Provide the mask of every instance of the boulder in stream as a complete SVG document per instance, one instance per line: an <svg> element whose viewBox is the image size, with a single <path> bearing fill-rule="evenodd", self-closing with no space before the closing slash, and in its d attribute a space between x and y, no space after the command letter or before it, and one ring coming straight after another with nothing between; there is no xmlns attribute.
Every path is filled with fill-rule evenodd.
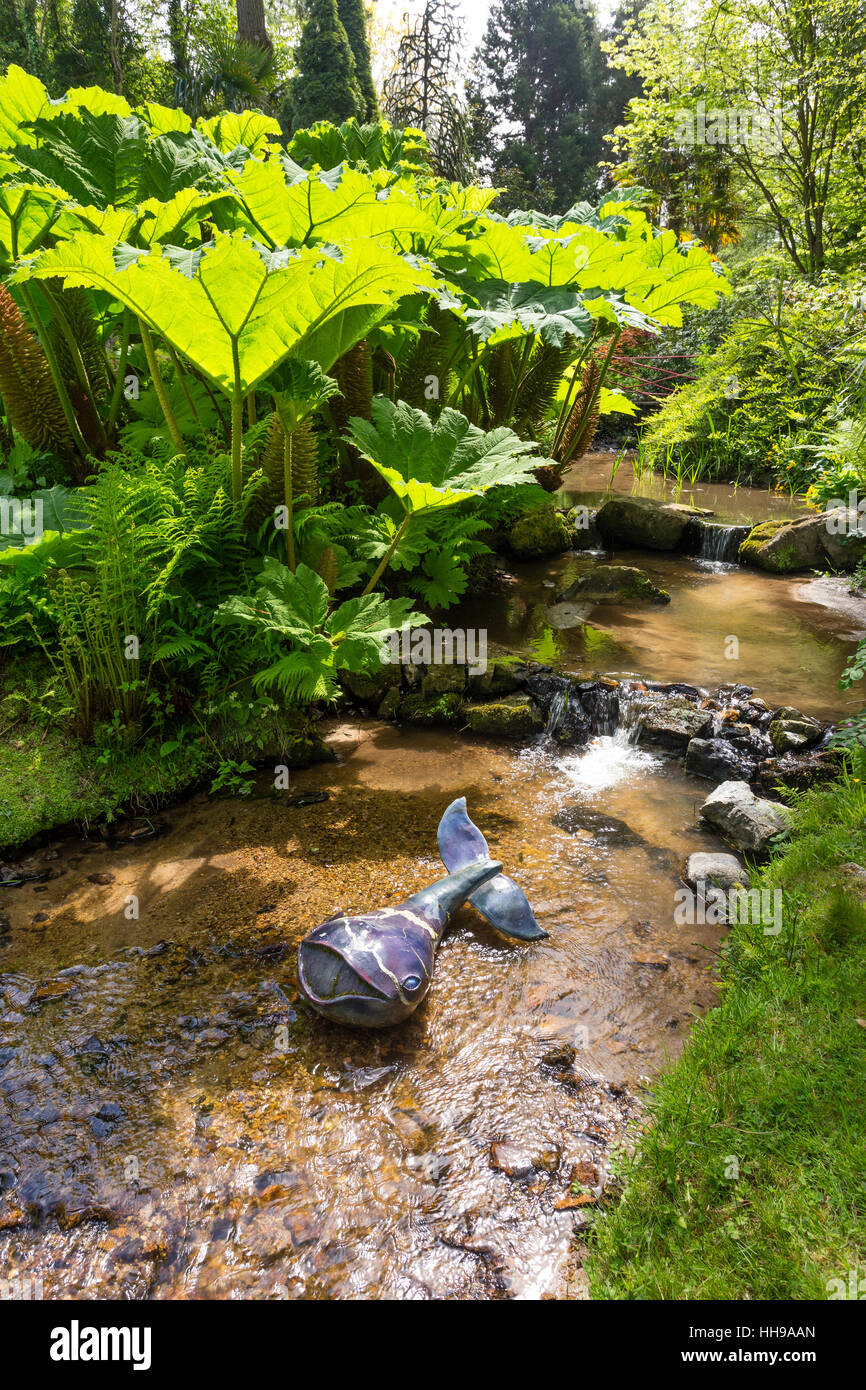
<svg viewBox="0 0 866 1390"><path fill-rule="evenodd" d="M821 723L793 708L785 707L775 712L768 730L771 741L776 752L781 755L790 752L795 752L813 745L818 742L824 731Z"/></svg>
<svg viewBox="0 0 866 1390"><path fill-rule="evenodd" d="M825 559L822 537L826 530L823 514L791 522L779 521L768 521L755 526L739 547L738 556L740 563L773 573L788 573L824 567Z"/></svg>
<svg viewBox="0 0 866 1390"><path fill-rule="evenodd" d="M735 847L756 855L767 854L774 838L789 828L790 816L786 808L778 804L756 796L746 781L730 780L716 787L701 807L700 816L716 828L724 838Z"/></svg>
<svg viewBox="0 0 866 1390"><path fill-rule="evenodd" d="M576 579L557 597L557 602L569 601L586 602L594 604L623 604L636 600L665 604L670 602L670 593L656 586L642 570L636 567L623 565L598 565Z"/></svg>
<svg viewBox="0 0 866 1390"><path fill-rule="evenodd" d="M526 684L527 674L526 666L518 661L495 660L488 663L485 671L476 675L470 674L468 680L469 690L472 696L481 699L499 695L507 695L523 688Z"/></svg>
<svg viewBox="0 0 866 1390"><path fill-rule="evenodd" d="M757 778L762 789L768 793L775 793L780 786L802 792L816 785L837 780L841 774L842 762L839 754L834 750L826 750L817 754L795 755L788 754L778 758L768 758L758 763Z"/></svg>
<svg viewBox="0 0 866 1390"><path fill-rule="evenodd" d="M398 664L384 663L368 672L356 672L341 668L336 677L345 692L360 703L378 708L391 687L400 687L402 669Z"/></svg>
<svg viewBox="0 0 866 1390"><path fill-rule="evenodd" d="M720 782L734 778L750 781L755 774L756 762L748 758L736 745L721 738L693 738L689 743L686 751L685 768L687 773Z"/></svg>
<svg viewBox="0 0 866 1390"><path fill-rule="evenodd" d="M634 710L640 721L639 742L653 744L682 754L693 739L705 737L712 727L712 712L698 709L684 696L672 695L659 698L642 697Z"/></svg>
<svg viewBox="0 0 866 1390"><path fill-rule="evenodd" d="M512 526L508 536L509 548L517 560L533 560L560 553L571 548L571 531L564 516L551 505L534 509L523 516Z"/></svg>
<svg viewBox="0 0 866 1390"><path fill-rule="evenodd" d="M699 517L712 514L704 510L677 503L624 495L608 497L599 508L596 518L596 525L604 540L609 544L661 551L675 551L684 544L687 530Z"/></svg>
<svg viewBox="0 0 866 1390"><path fill-rule="evenodd" d="M423 693L413 693L404 698L399 707L399 719L408 723L423 726L445 726L459 723L461 696L453 691L438 695L427 695Z"/></svg>
<svg viewBox="0 0 866 1390"><path fill-rule="evenodd" d="M701 883L719 888L726 892L741 886L749 888L751 880L750 873L735 855L727 853L696 852L689 856L686 866L684 877L689 886L695 888Z"/></svg>
<svg viewBox="0 0 866 1390"><path fill-rule="evenodd" d="M473 733L513 740L528 739L543 729L544 722L528 695L516 693L492 702L465 705L463 711L467 724Z"/></svg>

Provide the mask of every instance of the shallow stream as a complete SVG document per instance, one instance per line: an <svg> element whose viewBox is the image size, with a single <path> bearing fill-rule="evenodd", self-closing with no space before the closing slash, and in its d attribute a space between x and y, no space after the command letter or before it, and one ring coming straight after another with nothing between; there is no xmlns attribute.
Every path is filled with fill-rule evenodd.
<svg viewBox="0 0 866 1390"><path fill-rule="evenodd" d="M713 1004L718 927L676 925L673 900L687 854L720 845L697 821L709 784L686 777L679 761L635 747L626 726L575 754L544 740L519 752L462 735L368 723L328 726L336 761L293 774L289 793L275 794L263 772L255 796L243 801L195 797L155 818L141 839L62 839L15 862L21 885L0 890L0 1268L40 1283L45 1297L474 1298L585 1297L581 1232L604 1187L610 1155L641 1122L643 1086L680 1051L692 1020ZM523 568L509 595L476 607L493 636L527 652L555 642L574 669L623 670L708 685L734 680L828 718L851 706L835 684L863 621L843 585L781 580L679 557L635 557L674 597L666 608L588 613L581 627L555 628L545 613L577 557ZM499 938L469 907L458 914L441 948L430 996L407 1026L378 1034L336 1029L309 1013L296 996L293 961L299 937L336 909L359 910L398 901L441 874L434 833L444 806L461 794L506 869L522 883L550 939L529 946ZM720 645L729 633L740 633L740 660L727 662Z"/></svg>

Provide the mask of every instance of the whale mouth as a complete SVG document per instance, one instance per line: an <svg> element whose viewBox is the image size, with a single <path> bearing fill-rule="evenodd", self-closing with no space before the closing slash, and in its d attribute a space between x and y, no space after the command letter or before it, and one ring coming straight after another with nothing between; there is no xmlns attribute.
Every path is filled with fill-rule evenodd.
<svg viewBox="0 0 866 1390"><path fill-rule="evenodd" d="M298 977L302 990L311 1002L325 1005L352 998L369 998L383 1000L381 991L341 954L338 949L327 944L306 941L301 944L298 956Z"/></svg>

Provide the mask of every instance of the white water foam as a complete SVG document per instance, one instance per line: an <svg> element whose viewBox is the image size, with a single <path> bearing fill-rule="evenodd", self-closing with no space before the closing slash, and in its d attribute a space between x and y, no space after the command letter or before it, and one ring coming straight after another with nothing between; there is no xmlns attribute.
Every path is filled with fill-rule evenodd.
<svg viewBox="0 0 866 1390"><path fill-rule="evenodd" d="M608 789L646 773L660 765L661 758L639 748L620 733L613 735L601 735L591 740L584 751L558 760L558 769L567 779L570 789L576 788L590 793Z"/></svg>

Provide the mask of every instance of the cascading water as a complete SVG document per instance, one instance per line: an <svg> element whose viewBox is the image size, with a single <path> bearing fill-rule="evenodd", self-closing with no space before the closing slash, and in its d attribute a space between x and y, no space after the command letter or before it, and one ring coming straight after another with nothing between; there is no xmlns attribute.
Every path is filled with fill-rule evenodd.
<svg viewBox="0 0 866 1390"><path fill-rule="evenodd" d="M568 704L568 696L564 690L559 690L553 696L548 714L545 732L549 736L553 736L562 723Z"/></svg>
<svg viewBox="0 0 866 1390"><path fill-rule="evenodd" d="M749 534L749 527L741 525L727 525L703 523L700 529L700 548L697 558L716 563L727 563L732 564L737 562L739 547L742 541Z"/></svg>
<svg viewBox="0 0 866 1390"><path fill-rule="evenodd" d="M619 718L612 736L614 740L619 746L628 747L636 744L639 738L643 722L643 704L639 693L631 682L621 682L619 694Z"/></svg>
<svg viewBox="0 0 866 1390"><path fill-rule="evenodd" d="M631 682L623 681L619 684L617 706L618 717L612 731L608 731L610 724L609 719L590 740L583 752L561 760L560 767L571 785L589 793L605 790L618 784L656 764L658 760L655 756L637 747L643 720L643 705L640 692Z"/></svg>

